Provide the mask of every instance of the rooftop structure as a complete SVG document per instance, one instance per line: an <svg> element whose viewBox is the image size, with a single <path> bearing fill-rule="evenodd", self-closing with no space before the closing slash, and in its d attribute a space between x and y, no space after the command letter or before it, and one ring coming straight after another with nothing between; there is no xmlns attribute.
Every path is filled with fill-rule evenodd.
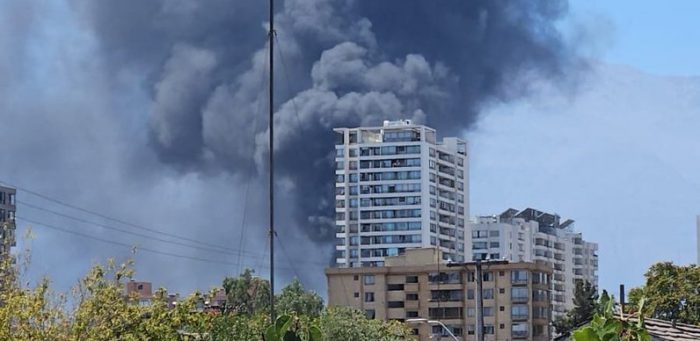
<svg viewBox="0 0 700 341"><path fill-rule="evenodd" d="M515 262L533 262L553 267L553 294L554 316L556 317L573 308L573 299L576 281L585 280L596 286L598 282L597 270L598 266L597 244L585 241L581 233L574 230L574 220L562 220L557 214L547 213L531 208L520 211L511 208L499 215L478 217L471 225L471 233L468 237L469 253L472 259L504 259Z"/></svg>

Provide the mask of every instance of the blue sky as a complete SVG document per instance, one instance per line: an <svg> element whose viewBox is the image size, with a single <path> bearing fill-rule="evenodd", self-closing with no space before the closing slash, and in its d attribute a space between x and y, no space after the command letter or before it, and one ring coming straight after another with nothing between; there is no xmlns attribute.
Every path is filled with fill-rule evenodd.
<svg viewBox="0 0 700 341"><path fill-rule="evenodd" d="M542 83L542 90L529 98L512 103L498 103L488 108L475 130L467 134L472 149L472 215L498 213L508 207L520 208L533 207L577 220L576 226L587 238L600 244L600 286L616 293L618 284L633 286L642 284L644 271L655 261L672 261L678 264L694 263L696 259L695 217L700 211L700 80L700 45L700 26L693 22L700 7L700 2L688 1L659 2L643 1L576 1L571 5L575 20L588 23L599 22L599 28L592 28L592 33L601 36L599 56L576 91L560 91Z"/></svg>
<svg viewBox="0 0 700 341"><path fill-rule="evenodd" d="M597 17L604 20L610 20L614 29L608 38L611 43L603 56L605 61L633 66L652 73L668 75L700 75L700 26L697 21L697 15L700 11L700 2L691 0L656 1L646 0L573 0L570 8L574 15L581 18Z"/></svg>

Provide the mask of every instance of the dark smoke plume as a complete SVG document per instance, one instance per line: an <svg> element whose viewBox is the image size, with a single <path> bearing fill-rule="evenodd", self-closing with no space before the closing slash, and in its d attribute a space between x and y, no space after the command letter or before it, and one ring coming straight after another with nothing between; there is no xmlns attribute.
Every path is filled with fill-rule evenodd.
<svg viewBox="0 0 700 341"><path fill-rule="evenodd" d="M334 231L333 212L332 127L381 124L382 119L410 118L437 128L441 135L461 134L475 122L481 107L493 101L507 101L528 94L531 77L561 80L577 73L582 61L557 28L557 23L568 14L566 0L539 1L447 0L436 1L400 0L290 0L280 3L276 19L281 54L276 54L278 100L276 104L276 133L281 215L279 223L282 235L289 238L299 235L319 243L324 253L330 250ZM183 172L207 173L223 171L245 176L253 182L264 172L267 146L266 111L266 0L218 0L198 1L176 0L131 0L109 1L74 0L75 6L97 37L105 68L116 74L124 70L144 74L143 88L151 94L150 121L151 144L161 161ZM262 201L247 205L254 215L264 215L266 206ZM308 254L307 246L298 248L296 254ZM254 191L266 191L259 184Z"/></svg>

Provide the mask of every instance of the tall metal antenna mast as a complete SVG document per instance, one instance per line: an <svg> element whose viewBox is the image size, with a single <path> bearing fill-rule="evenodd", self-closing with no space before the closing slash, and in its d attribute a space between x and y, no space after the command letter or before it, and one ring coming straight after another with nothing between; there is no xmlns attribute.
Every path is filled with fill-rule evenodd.
<svg viewBox="0 0 700 341"><path fill-rule="evenodd" d="M274 107L274 81L273 77L274 63L273 53L275 29L274 28L274 0L269 0L269 30L268 34L269 44L269 231L270 253L270 311L271 323L275 323L274 288L274 241L275 237L274 220L274 146L273 140L274 134L274 123L273 119Z"/></svg>

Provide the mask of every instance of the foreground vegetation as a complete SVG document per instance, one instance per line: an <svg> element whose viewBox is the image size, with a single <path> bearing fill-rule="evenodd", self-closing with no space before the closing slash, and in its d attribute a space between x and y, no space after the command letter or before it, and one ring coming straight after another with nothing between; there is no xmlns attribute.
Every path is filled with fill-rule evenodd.
<svg viewBox="0 0 700 341"><path fill-rule="evenodd" d="M134 275L131 263L117 264L112 261L92 267L70 294L51 291L49 279L44 279L34 287L19 283L18 269L10 260L4 259L0 268L0 340L163 340L209 340L234 341L263 340L263 334L266 340L404 340L410 331L406 326L397 322L385 322L367 319L362 312L347 308L324 308L323 301L317 294L305 290L298 280L293 281L277 296L278 310L282 315L274 327L269 320L269 284L264 280L253 276L253 271L247 270L238 277L225 279L222 283L227 295L226 304L217 310L202 309L203 303L212 299L214 293L194 293L174 306L168 306L166 290L157 290L150 305L140 305L138 297L125 295L125 285Z"/></svg>

